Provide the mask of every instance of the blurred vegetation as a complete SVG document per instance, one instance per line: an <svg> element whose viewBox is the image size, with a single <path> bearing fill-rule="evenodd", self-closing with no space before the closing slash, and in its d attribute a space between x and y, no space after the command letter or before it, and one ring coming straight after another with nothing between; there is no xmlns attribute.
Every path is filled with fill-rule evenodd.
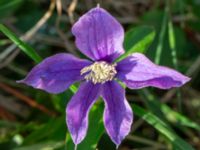
<svg viewBox="0 0 200 150"><path fill-rule="evenodd" d="M74 39L70 31L73 24L80 16L99 3L104 8L119 20L125 29L126 33L124 45L127 55L134 52L140 52L144 53L152 60L159 64L171 67L176 69L192 78L191 82L184 86L178 89L173 89L168 91L151 88L136 91L127 89L127 98L132 107L135 114L134 122L131 133L123 142L118 149L120 150L185 150L200 149L200 58L200 1L197 0L93 0L4 0L0 0L0 107L0 150L73 150L74 146L72 142L65 123L65 108L68 102L75 91L78 85L74 85L67 91L58 95L51 95L39 90L16 83L16 80L22 79L32 67L43 59L56 53L63 52L72 53L80 57L85 57L76 50ZM102 120L103 109L104 107L102 101L98 101L91 110L89 129L86 139L78 146L78 150L91 150L95 149L104 150L113 150L116 148L105 132ZM124 55L117 60L123 59Z"/></svg>

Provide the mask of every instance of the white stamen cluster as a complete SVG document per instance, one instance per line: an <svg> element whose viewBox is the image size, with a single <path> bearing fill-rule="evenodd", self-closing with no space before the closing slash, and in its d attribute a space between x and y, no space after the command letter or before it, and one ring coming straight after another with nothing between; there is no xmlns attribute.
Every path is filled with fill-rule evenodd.
<svg viewBox="0 0 200 150"><path fill-rule="evenodd" d="M113 80L113 79L116 74L117 73L115 68L116 66L116 64L109 64L103 61L99 61L101 62L96 62L89 66L85 67L81 70L81 75L85 74L86 73L87 73L84 78L88 81L92 81L94 84L99 83L106 83L104 82L109 81Z"/></svg>

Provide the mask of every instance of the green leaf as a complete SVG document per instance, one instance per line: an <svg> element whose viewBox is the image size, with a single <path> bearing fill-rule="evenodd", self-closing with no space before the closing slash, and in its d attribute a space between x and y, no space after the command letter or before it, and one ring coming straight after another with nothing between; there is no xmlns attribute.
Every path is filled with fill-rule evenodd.
<svg viewBox="0 0 200 150"><path fill-rule="evenodd" d="M161 107L162 112L165 114L167 119L171 122L177 125L177 127L183 126L188 127L195 129L200 132L200 125L199 125L185 116L177 112L172 110L171 108L164 104L162 104Z"/></svg>
<svg viewBox="0 0 200 150"><path fill-rule="evenodd" d="M53 141L49 141L47 142L39 143L27 146L20 147L18 148L14 148L14 150L53 150L57 149L61 147L63 147L64 143L64 141L58 142Z"/></svg>
<svg viewBox="0 0 200 150"><path fill-rule="evenodd" d="M134 111L135 115L142 118L148 123L154 127L158 131L168 139L177 149L182 150L194 150L194 148L189 144L178 136L168 125L156 116L150 112L145 111L144 109L139 106L135 105L132 105L132 107Z"/></svg>
<svg viewBox="0 0 200 150"><path fill-rule="evenodd" d="M36 62L39 63L42 59L36 52L34 49L27 44L25 43L16 36L15 34L2 24L0 24L0 31L3 33L18 46L20 49L32 59Z"/></svg>
<svg viewBox="0 0 200 150"><path fill-rule="evenodd" d="M86 137L83 142L78 145L77 150L95 150L97 146L98 142L100 138L104 132L103 119L102 121L103 107L104 109L102 101L97 104L95 104L92 108L90 112L89 121L89 128ZM74 145L72 140L69 134L67 134L66 143L66 150L72 150L74 149Z"/></svg>
<svg viewBox="0 0 200 150"><path fill-rule="evenodd" d="M26 54L33 60L37 63L41 62L42 60L42 58L38 55L34 49L27 44L25 43L16 36L15 34L2 24L0 24L0 31L2 32L11 40ZM77 89L78 88L74 85L71 85L69 89L74 93L76 93Z"/></svg>
<svg viewBox="0 0 200 150"><path fill-rule="evenodd" d="M2 46L10 43L10 40L6 39L5 40L3 39L1 40L0 41L0 46Z"/></svg>
<svg viewBox="0 0 200 150"><path fill-rule="evenodd" d="M165 36L167 28L168 14L169 9L168 8L166 4L165 11L162 22L160 34L159 32L159 39L158 44L156 50L155 63L158 64L160 63L161 55L161 54L163 50ZM168 3L168 1L165 2Z"/></svg>
<svg viewBox="0 0 200 150"><path fill-rule="evenodd" d="M198 130L196 131L200 131L200 125L199 125L183 115L173 110L168 106L167 105L162 103L158 100L156 98L149 90L145 89L144 89L139 92L141 96L142 94L143 99L142 99L149 109L150 110L159 117L163 120L166 120L172 123L178 127L179 127L179 130L181 126L189 127Z"/></svg>
<svg viewBox="0 0 200 150"><path fill-rule="evenodd" d="M153 28L151 27L145 26L141 26L132 29L126 33L124 43L124 47L126 51L125 53L116 60L117 62L125 58L129 55L135 52L139 52L144 53L145 51L152 42L153 41L155 36L155 32Z"/></svg>
<svg viewBox="0 0 200 150"><path fill-rule="evenodd" d="M78 89L75 85L71 85L70 88L71 92L76 93Z"/></svg>
<svg viewBox="0 0 200 150"><path fill-rule="evenodd" d="M40 125L37 129L37 130L34 131L25 138L23 144L26 145L31 145L37 143L39 143L41 141L51 141L51 140L55 141L59 141L64 139L65 138L66 126L65 120L65 116L64 115L58 118L54 118L50 120L50 121L45 124Z"/></svg>
<svg viewBox="0 0 200 150"><path fill-rule="evenodd" d="M0 18L4 18L8 15L12 13L19 7L23 4L24 0L9 0L11 1L5 0L0 0Z"/></svg>

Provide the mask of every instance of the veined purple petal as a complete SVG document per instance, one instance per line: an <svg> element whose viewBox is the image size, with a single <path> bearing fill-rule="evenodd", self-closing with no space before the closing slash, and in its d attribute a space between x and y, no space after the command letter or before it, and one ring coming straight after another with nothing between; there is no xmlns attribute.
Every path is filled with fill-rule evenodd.
<svg viewBox="0 0 200 150"><path fill-rule="evenodd" d="M130 88L137 89L149 86L151 86L163 89L168 89L174 87L179 87L181 86L190 80L191 79L174 70L166 67L160 66L157 65L153 63L146 57L142 54L138 53L136 53L132 55L119 62L117 66L117 73L118 71L117 78L119 79L126 83L126 85Z"/></svg>
<svg viewBox="0 0 200 150"><path fill-rule="evenodd" d="M100 89L101 85L99 84L95 84L95 85L91 82L85 82L81 84L79 89L75 95L72 98L68 104L66 111L67 118L66 119L67 124L73 140L75 144L79 144L84 138L86 135L88 127L88 114L90 109L92 105L98 97L100 92Z"/></svg>
<svg viewBox="0 0 200 150"><path fill-rule="evenodd" d="M77 58L70 54L60 53L45 59L39 64L33 68L24 80L18 81L20 83L24 83L33 87L36 88L44 90L50 93L59 93L64 91L65 90L72 84L76 81L83 79L83 78L80 74L80 70L84 67L90 65L91 63L90 61Z"/></svg>
<svg viewBox="0 0 200 150"><path fill-rule="evenodd" d="M105 104L104 119L104 123L107 131L113 142L118 146L128 133L130 132L131 126L133 119L133 114L132 110L127 101L125 97L125 90L115 81L110 81L112 82L107 82L103 85L102 94L104 100L106 105Z"/></svg>
<svg viewBox="0 0 200 150"><path fill-rule="evenodd" d="M124 53L123 46L124 35L124 31L122 27L118 21L113 17L105 10L97 7L91 10L84 15L76 22L72 28L72 32L76 38L76 44L80 51L89 57L94 60L105 60L112 61L116 58L121 54Z"/></svg>

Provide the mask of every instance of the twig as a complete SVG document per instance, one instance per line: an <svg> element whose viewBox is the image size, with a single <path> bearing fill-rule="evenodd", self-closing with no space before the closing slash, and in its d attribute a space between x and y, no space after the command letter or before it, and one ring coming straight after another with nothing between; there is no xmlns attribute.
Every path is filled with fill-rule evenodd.
<svg viewBox="0 0 200 150"><path fill-rule="evenodd" d="M41 43L46 43L44 44L58 47L65 48L65 46L62 40L58 40L58 37L51 37L47 35L39 34L38 33L35 37L36 41L40 42Z"/></svg>
<svg viewBox="0 0 200 150"><path fill-rule="evenodd" d="M5 110L6 109L1 106L0 107L0 118L2 118L4 120L11 120L9 121L13 120L11 121L16 120L16 117L12 114Z"/></svg>
<svg viewBox="0 0 200 150"><path fill-rule="evenodd" d="M10 46L5 50L1 53L0 57L0 61L7 57L13 50L14 49L16 48L16 45L12 45Z"/></svg>
<svg viewBox="0 0 200 150"><path fill-rule="evenodd" d="M30 116L30 107L28 107L28 106L24 104L24 105L18 102L18 100L16 98L8 96L0 95L0 106L1 106L10 112L20 117L25 119L26 118L29 116Z"/></svg>
<svg viewBox="0 0 200 150"><path fill-rule="evenodd" d="M20 67L13 64L9 64L7 67L7 68L16 73L22 76L26 76L27 75L27 71L26 71Z"/></svg>
<svg viewBox="0 0 200 150"><path fill-rule="evenodd" d="M135 121L131 130L131 134L132 133L138 129L144 122L144 120L142 119L137 120L136 123Z"/></svg>
<svg viewBox="0 0 200 150"><path fill-rule="evenodd" d="M0 83L0 88L7 92L12 94L29 105L32 107L36 108L45 113L51 116L55 116L56 114L56 113L47 109L46 107L39 104L33 99L30 98L22 94L18 91L5 84L1 82Z"/></svg>
<svg viewBox="0 0 200 150"><path fill-rule="evenodd" d="M19 54L20 50L18 49L16 49L10 56L6 58L6 60L2 63L0 65L0 69L5 67L6 66L11 62L12 62L13 59L15 59L15 57Z"/></svg>
<svg viewBox="0 0 200 150"><path fill-rule="evenodd" d="M62 31L59 26L60 24L62 12L62 5L61 0L57 0L56 6L57 4L57 9L58 15L56 19L56 29L58 34L63 41L65 48L67 51L77 56L78 55L74 49L69 41L66 37L66 36Z"/></svg>
<svg viewBox="0 0 200 150"><path fill-rule="evenodd" d="M55 7L56 1L57 0L51 0L51 2L48 10L36 24L28 31L23 35L19 38L25 41L27 41L31 39L34 35L45 23L50 17L52 14ZM14 44L12 44L12 45L5 49L5 51L3 55L4 56L1 56L0 60L1 62L4 58L8 57L6 56L8 55L18 47Z"/></svg>
<svg viewBox="0 0 200 150"><path fill-rule="evenodd" d="M77 5L78 0L72 0L71 4L70 5L67 10L71 24L75 23L74 22L74 15L73 14L75 9Z"/></svg>
<svg viewBox="0 0 200 150"><path fill-rule="evenodd" d="M51 2L48 10L43 16L36 24L33 28L31 28L23 37L22 35L22 39L26 41L27 40L28 40L42 27L47 21L51 16L54 10L56 4L56 0L51 0Z"/></svg>
<svg viewBox="0 0 200 150"><path fill-rule="evenodd" d="M61 0L56 0L56 9L59 17L60 16L62 15L62 4Z"/></svg>
<svg viewBox="0 0 200 150"><path fill-rule="evenodd" d="M199 70L200 66L200 56L198 56L196 60L191 67L187 70L186 75L191 76L193 75Z"/></svg>

